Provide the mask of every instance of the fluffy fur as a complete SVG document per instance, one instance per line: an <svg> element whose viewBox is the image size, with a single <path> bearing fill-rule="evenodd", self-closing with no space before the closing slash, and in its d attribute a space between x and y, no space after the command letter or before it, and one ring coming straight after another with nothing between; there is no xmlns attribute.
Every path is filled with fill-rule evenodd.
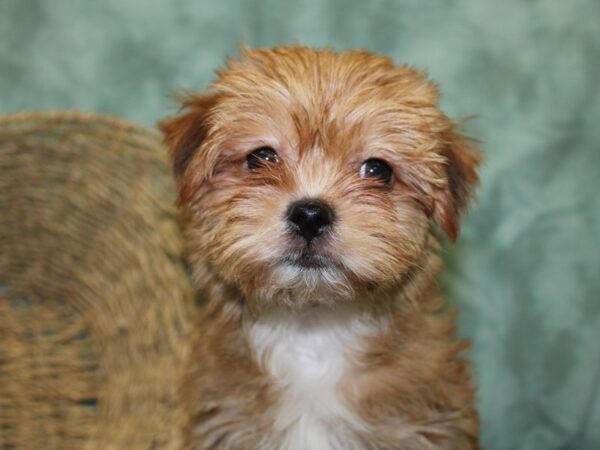
<svg viewBox="0 0 600 450"><path fill-rule="evenodd" d="M461 355L466 343L454 339L454 316L446 312L434 278L441 268L433 222L454 241L459 233L459 219L478 180L475 169L480 159L449 119L437 108L438 89L419 70L395 66L388 58L361 51L336 52L295 47L243 50L241 59L230 61L205 93L185 98L181 115L161 122L171 154L180 192L179 204L189 212L189 251L195 277L206 298L195 328L193 352L182 388L182 399L189 415L186 437L187 449L287 449L291 450L366 449L478 449L478 422L468 367ZM293 201L315 197L329 204L336 213L332 229L309 245L291 232L284 213ZM358 176L362 162L370 158L385 160L394 173L393 184ZM245 163L248 153L265 145L277 151L280 161L251 171ZM319 261L318 267L304 267L293 262L308 250Z"/></svg>

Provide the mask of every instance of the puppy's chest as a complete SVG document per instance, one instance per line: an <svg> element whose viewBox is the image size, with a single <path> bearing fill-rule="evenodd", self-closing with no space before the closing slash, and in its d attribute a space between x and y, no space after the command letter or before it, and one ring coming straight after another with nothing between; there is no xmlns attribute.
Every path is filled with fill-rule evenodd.
<svg viewBox="0 0 600 450"><path fill-rule="evenodd" d="M281 394L279 401L272 412L273 426L271 439L277 442L278 448L291 450L332 449L353 448L351 441L352 430L363 426L358 414L348 405L339 389L340 380L352 369L352 359L357 355L364 337L374 332L372 323L342 316L338 317L328 312L321 315L316 311L312 314L298 316L274 315L263 318L248 328L248 338L258 364L267 372L276 388Z"/></svg>

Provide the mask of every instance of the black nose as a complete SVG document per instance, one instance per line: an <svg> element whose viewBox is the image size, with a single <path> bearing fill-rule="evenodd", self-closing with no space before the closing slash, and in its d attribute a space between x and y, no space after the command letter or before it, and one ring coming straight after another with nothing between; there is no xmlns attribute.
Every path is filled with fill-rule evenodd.
<svg viewBox="0 0 600 450"><path fill-rule="evenodd" d="M291 229L297 234L301 236L308 242L322 234L332 225L334 218L334 214L332 208L322 201L310 199L311 200L302 200L292 203L288 209L287 216Z"/></svg>

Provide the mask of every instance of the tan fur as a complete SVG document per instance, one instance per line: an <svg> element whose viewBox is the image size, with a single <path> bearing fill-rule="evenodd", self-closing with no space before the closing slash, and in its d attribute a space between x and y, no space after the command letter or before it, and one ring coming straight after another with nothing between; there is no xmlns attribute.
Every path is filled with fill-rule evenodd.
<svg viewBox="0 0 600 450"><path fill-rule="evenodd" d="M375 334L356 335L359 340L343 363L343 372L335 388L341 414L325 418L320 410L313 419L335 435L327 448L385 449L478 449L478 423L468 365L461 356L466 344L454 339L454 316L443 311L444 304L434 278L441 268L432 221L453 240L457 238L460 213L464 212L477 178L475 168L480 159L453 124L437 107L437 90L421 71L396 66L387 58L362 51L337 52L294 47L271 49L243 50L242 59L229 62L206 93L185 99L183 113L160 124L171 150L180 192L179 203L190 212L189 251L197 283L207 298L197 322L194 349L182 390L182 398L190 415L187 436L188 449L286 449L286 431L276 427L286 389L267 368L270 350L259 358L249 331L274 308L286 311L290 318L323 308L336 314L343 304L375 325ZM318 253L332 261L330 267L317 273L286 272L281 258L299 252L302 244L289 236L283 213L293 200L317 197L333 206L337 217L330 234L319 241ZM384 159L395 171L392 187L357 176L361 163L368 158ZM243 165L247 154L261 146L270 146L279 153L280 163L252 173Z"/></svg>

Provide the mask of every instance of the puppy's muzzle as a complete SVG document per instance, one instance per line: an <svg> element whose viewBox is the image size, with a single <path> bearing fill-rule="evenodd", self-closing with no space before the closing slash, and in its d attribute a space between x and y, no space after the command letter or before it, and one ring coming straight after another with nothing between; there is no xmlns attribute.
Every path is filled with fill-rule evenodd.
<svg viewBox="0 0 600 450"><path fill-rule="evenodd" d="M287 218L291 231L300 236L308 243L326 232L333 224L335 217L333 209L326 203L317 199L303 199L293 203L288 207L287 214Z"/></svg>

